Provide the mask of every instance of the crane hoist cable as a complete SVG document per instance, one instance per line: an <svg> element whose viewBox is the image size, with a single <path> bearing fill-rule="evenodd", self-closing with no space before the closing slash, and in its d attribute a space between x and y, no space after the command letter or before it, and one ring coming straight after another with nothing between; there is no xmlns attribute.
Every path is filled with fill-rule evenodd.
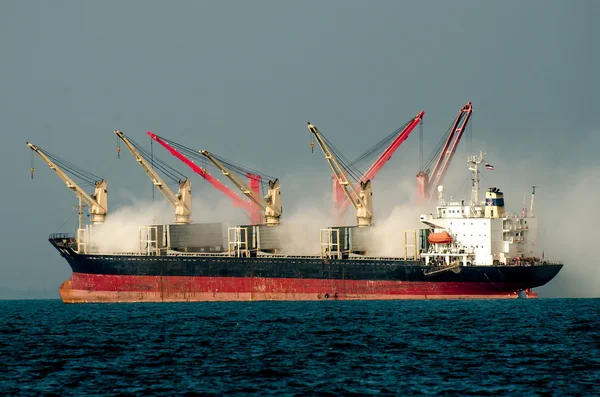
<svg viewBox="0 0 600 397"><path fill-rule="evenodd" d="M274 180L278 178L257 171L253 169L244 166L220 156L215 154L211 152L211 155L231 171L232 171L241 176L254 175L260 175L261 179L260 182L263 193L268 185L268 180Z"/></svg>
<svg viewBox="0 0 600 397"><path fill-rule="evenodd" d="M62 158L45 151L32 143L26 142L27 146L38 155L48 166L66 185L80 200L79 209L85 202L91 209L92 223L97 224L104 223L106 217L108 212L107 187L107 183L105 179L91 173ZM88 194L81 186L85 184L94 186L94 193ZM82 181L78 184L74 179Z"/></svg>
<svg viewBox="0 0 600 397"><path fill-rule="evenodd" d="M340 166L347 175L356 183L361 179L363 174L357 167L353 165L351 161L343 155L341 151L335 147L331 141L321 132L319 131L321 137L329 147L331 151L335 156Z"/></svg>
<svg viewBox="0 0 600 397"><path fill-rule="evenodd" d="M169 165L158 157L154 156L152 144L150 151L146 149L142 146L133 140L129 137L126 137L132 145L139 153L143 158L151 164L152 168L157 170L161 172L162 174L173 182L173 184L178 184L187 178L184 174L180 172L176 169Z"/></svg>
<svg viewBox="0 0 600 397"><path fill-rule="evenodd" d="M423 172L431 168L440 155L447 138L451 131L454 124L453 120L448 127L445 134L441 138L436 147L422 169Z"/></svg>
<svg viewBox="0 0 600 397"><path fill-rule="evenodd" d="M452 123L436 149L432 157L417 174L417 197L419 202L422 203L426 200L430 200L432 196L432 191L441 185L458 145L468 126L468 123L473 110L471 102L467 102L459 111L457 116Z"/></svg>
<svg viewBox="0 0 600 397"><path fill-rule="evenodd" d="M359 168L365 165L365 163L369 162L381 152L384 148L388 147L393 140L397 137L399 133L405 129L412 121L412 118L399 128L394 131L370 148L363 153L352 161L352 165Z"/></svg>
<svg viewBox="0 0 600 397"><path fill-rule="evenodd" d="M230 170L241 176L246 177L250 174L260 176L261 191L268 188L268 180L273 180L277 178L271 176L222 157L211 152L212 156L224 165ZM206 169L209 165L215 169L217 168L204 156L200 154L200 152L191 148L165 138L161 136L160 138L179 152L195 162L202 164L203 168Z"/></svg>
<svg viewBox="0 0 600 397"><path fill-rule="evenodd" d="M215 164L203 154L200 162L197 157L201 153L174 142L169 143L162 137L148 131L148 136L162 146L172 155L188 166L193 172L199 175L215 188L224 194L233 202L234 206L243 210L253 224L261 224L263 217L261 213L262 209L260 205L251 200L245 200L249 197L244 193L244 199L235 191L226 186L205 169L209 160L212 166ZM249 179L249 189L253 191L257 194L260 194L260 182L262 178L260 175L250 174L245 177ZM272 193L269 189L267 196ZM179 150L174 147L177 146Z"/></svg>
<svg viewBox="0 0 600 397"><path fill-rule="evenodd" d="M425 166L421 168L421 172L429 173L429 171L436 172L440 171L440 161L447 157L447 161L450 161L462 136L466 131L467 135L468 140L469 126L470 126L469 121L472 116L472 106L471 102L469 102L462 107L457 116L450 124L446 132L442 137L431 157L425 165ZM441 152L447 149L447 153L443 153ZM441 167L447 167L447 163ZM432 165L435 169L431 170ZM443 169L442 174L446 172Z"/></svg>
<svg viewBox="0 0 600 397"><path fill-rule="evenodd" d="M38 147L38 150L45 155L63 170L68 173L72 176L80 180L82 186L95 186L96 182L102 181L104 178L101 177L89 172L78 166L64 159L50 153Z"/></svg>

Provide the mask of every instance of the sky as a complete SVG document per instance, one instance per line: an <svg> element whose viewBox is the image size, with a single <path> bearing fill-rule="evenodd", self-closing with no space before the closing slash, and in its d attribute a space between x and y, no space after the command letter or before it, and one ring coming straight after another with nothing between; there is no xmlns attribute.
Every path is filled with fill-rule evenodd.
<svg viewBox="0 0 600 397"><path fill-rule="evenodd" d="M196 149L205 149L280 178L285 212L302 215L306 206L328 206L329 170L320 152L310 153L307 121L314 123L348 158L354 158L424 109L423 137L424 157L428 158L463 104L472 101L471 148L484 151L496 170L486 174L482 187L499 186L505 191L508 206L519 211L524 197L537 185L536 211L541 227L539 244L546 254L563 260L567 266L541 293L546 296L600 296L600 279L595 274L600 261L588 250L595 244L594 229L600 217L595 206L600 196L598 149L600 126L600 53L597 49L599 2L582 0L574 2L545 0L515 1L314 1L292 2L268 1L126 1L6 1L0 2L0 121L3 141L0 147L0 215L4 226L0 230L0 289L57 291L59 284L70 276L69 266L46 240L50 232L73 232L77 222L72 209L78 200L39 159L34 159L35 178L30 177L32 153L24 144L27 140L108 180L110 210L153 201L151 183L126 151L117 159L115 128L149 147L146 130ZM415 176L420 166L419 133L416 129L374 181L375 205L384 214L411 203ZM231 210L228 202L198 177L191 178L200 221ZM462 142L449 172L445 190L464 195L466 144ZM189 176L189 171L159 147L154 152Z"/></svg>

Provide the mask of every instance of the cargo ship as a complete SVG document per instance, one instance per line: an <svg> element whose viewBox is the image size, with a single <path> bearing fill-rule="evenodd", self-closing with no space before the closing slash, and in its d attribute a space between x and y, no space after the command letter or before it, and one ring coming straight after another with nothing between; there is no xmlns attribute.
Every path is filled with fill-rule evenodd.
<svg viewBox="0 0 600 397"><path fill-rule="evenodd" d="M227 242L220 246L207 235L218 235L220 224L149 225L141 228L139 249L137 253L99 253L72 235L56 234L50 236L50 242L68 262L72 270L72 277L60 286L60 296L65 303L102 302L180 302L205 301L306 300L462 299L536 297L532 289L546 284L558 274L564 264L542 260L534 255L538 220L533 213L533 191L530 214L525 210L519 215L505 214L503 193L497 188L487 189L484 203L478 200L478 166L482 160L482 155L470 157L469 164L476 178L470 203L445 201L442 187L438 187L438 201L435 214L421 215L420 220L425 227L418 231L406 231L403 242L398 236L398 243L415 250L403 258L371 257L368 252L369 232L375 229L355 226L332 227L320 230L320 254L311 256L276 253L285 237L284 230L299 232L295 227L259 225L236 226L227 228ZM195 245L193 235L201 236L205 243ZM91 236L92 227L81 236Z"/></svg>
<svg viewBox="0 0 600 397"><path fill-rule="evenodd" d="M73 248L74 237L65 235L51 235L50 241L68 262L73 272L71 278L60 286L60 298L67 303L105 302L171 302L281 300L355 300L493 298L516 298L522 290L531 298L530 289L544 285L555 277L563 265L555 263L539 263L522 261L519 265L464 266L460 265L425 265L420 261L391 258L341 258L301 257L268 255L257 257L232 257L228 255L207 255L170 253L156 256L101 254L77 254Z"/></svg>
<svg viewBox="0 0 600 397"><path fill-rule="evenodd" d="M366 173L351 181L347 178L353 170L313 124L308 123L308 129L321 149L332 171L334 198L340 216L350 204L356 211L356 226L334 226L321 229L282 222L281 187L278 178L269 179L266 197L258 195L262 176L250 170L237 170L249 179L248 185L231 170L237 166L206 151L191 150L148 132L149 136L233 201L234 205L248 212L251 225L230 226L222 223L191 223L191 183L185 176L178 177L179 191L174 193L156 172L168 166L116 129L114 134L125 144L154 185L175 208L175 224L140 225L136 248L124 252L102 248L97 239L108 215L107 181L27 143L79 198L79 226L76 235L54 234L48 239L72 268L72 276L60 286L60 298L67 303L128 302L256 301L261 300L362 300L512 298L538 296L531 289L548 284L560 271L564 264L539 258L536 244L537 220L534 211L535 186L532 192L529 212L524 206L520 215L505 212L504 195L497 187L487 188L484 201L479 198L479 168L483 161L483 154L469 156L467 163L473 183L470 201L446 201L441 182L472 110L470 101L460 111L440 151L432 171L424 170L417 175L419 201L430 200L437 188L436 212L420 215L420 228L386 237L386 244L405 254L385 257L373 247L383 244L373 219L373 193L371 182L377 172L423 118L423 111L388 137L393 141ZM204 156L244 194L245 200L229 189L192 160L193 156ZM90 196L66 174L70 171L96 188ZM82 226L83 203L90 208L92 225ZM165 174L176 175L178 171L171 169ZM494 168L485 162L486 169Z"/></svg>
<svg viewBox="0 0 600 397"><path fill-rule="evenodd" d="M67 303L120 302L172 302L282 300L355 300L517 298L523 290L528 298L533 296L530 289L544 285L554 278L563 266L557 263L521 261L519 265L447 265L441 262L427 265L418 260L400 260L396 258L351 258L303 257L268 255L253 257L233 257L229 255L172 253L161 255L78 254L74 249L75 238L67 235L50 235L50 241L68 262L72 270L72 277L60 286L60 298ZM452 259L458 258L453 255L443 255Z"/></svg>

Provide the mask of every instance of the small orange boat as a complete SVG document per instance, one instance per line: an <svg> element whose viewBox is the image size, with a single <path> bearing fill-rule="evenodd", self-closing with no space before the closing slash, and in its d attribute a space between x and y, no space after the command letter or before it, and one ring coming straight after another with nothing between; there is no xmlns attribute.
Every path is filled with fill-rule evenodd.
<svg viewBox="0 0 600 397"><path fill-rule="evenodd" d="M444 231L442 232L434 233L430 233L428 237L428 239L429 243L434 244L447 244L452 242L452 238L450 234L448 232Z"/></svg>

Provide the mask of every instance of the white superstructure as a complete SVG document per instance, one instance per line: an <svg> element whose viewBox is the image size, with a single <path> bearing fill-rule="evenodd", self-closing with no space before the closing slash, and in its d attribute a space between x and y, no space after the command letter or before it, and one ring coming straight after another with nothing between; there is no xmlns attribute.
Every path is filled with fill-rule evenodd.
<svg viewBox="0 0 600 397"><path fill-rule="evenodd" d="M538 262L536 245L537 229L537 220L533 212L533 197L529 217L525 208L520 215L506 214L503 193L497 188L491 188L486 192L484 201L479 200L479 166L483 161L483 152L476 156L471 156L468 160L469 169L473 172L473 188L470 202L445 202L442 185L438 187L438 203L435 214L421 215L421 221L431 228L421 235L421 239L428 239L420 245L427 248L420 253L427 265L476 265L480 266L503 265L517 265Z"/></svg>

